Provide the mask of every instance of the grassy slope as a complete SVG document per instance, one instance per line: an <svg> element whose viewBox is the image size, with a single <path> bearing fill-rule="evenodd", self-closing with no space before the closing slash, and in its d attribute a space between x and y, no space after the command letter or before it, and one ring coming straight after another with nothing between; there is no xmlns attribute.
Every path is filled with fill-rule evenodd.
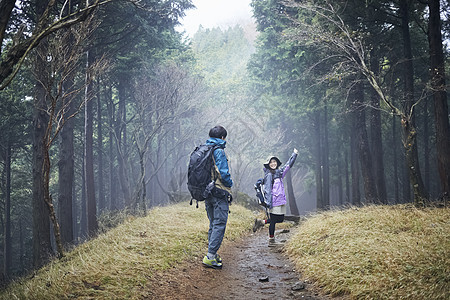
<svg viewBox="0 0 450 300"><path fill-rule="evenodd" d="M312 279L326 292L336 295L348 294L350 298L367 299L449 299L450 265L450 209L426 209L420 210L407 206L369 206L369 207L327 212L312 216L300 225L287 245L287 250L304 277ZM38 272L34 276L12 285L5 291L0 292L0 299L141 299L151 288L151 278L157 271L172 270L171 266L179 262L202 256L206 250L208 221L202 204L199 209L183 204L153 209L146 218L131 218L122 225L76 248L62 260L53 262ZM227 228L225 243L250 231L254 215L248 210L233 204Z"/></svg>
<svg viewBox="0 0 450 300"><path fill-rule="evenodd" d="M370 206L362 208L353 208L341 211L325 212L311 217L299 227L294 236L288 243L288 252L295 260L297 268L303 272L304 276L313 280L327 292L336 295L348 294L351 298L364 299L450 299L450 208L416 209L410 206L398 205L400 206Z"/></svg>
<svg viewBox="0 0 450 300"><path fill-rule="evenodd" d="M78 247L71 252L62 260L56 260L37 272L33 278L28 278L20 282L10 285L7 290L0 293L0 299L69 299L74 298L81 299L141 299L151 287L148 279L159 270L165 270L179 262L204 255L207 249L207 241L208 221L203 203L199 205L199 209L182 203L177 205L152 209L146 217L128 219L125 223L110 231ZM253 213L237 205L232 205L225 237L225 243L243 235L250 230L254 217Z"/></svg>

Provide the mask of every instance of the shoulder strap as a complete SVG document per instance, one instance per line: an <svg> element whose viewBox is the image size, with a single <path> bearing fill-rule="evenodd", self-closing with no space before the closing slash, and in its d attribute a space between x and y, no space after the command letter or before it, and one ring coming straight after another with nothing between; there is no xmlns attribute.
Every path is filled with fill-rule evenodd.
<svg viewBox="0 0 450 300"><path fill-rule="evenodd" d="M214 154L215 150L220 149L220 146L218 145L214 145L212 150L211 153L212 158L213 162L213 164L212 168L215 168L216 165L215 162ZM214 175L214 179L212 180L216 181L218 177L217 176L216 172L212 170L210 171L212 171Z"/></svg>

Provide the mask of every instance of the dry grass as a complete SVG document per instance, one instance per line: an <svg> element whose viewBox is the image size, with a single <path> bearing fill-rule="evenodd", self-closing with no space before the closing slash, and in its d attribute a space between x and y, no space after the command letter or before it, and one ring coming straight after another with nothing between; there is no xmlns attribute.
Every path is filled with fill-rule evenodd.
<svg viewBox="0 0 450 300"><path fill-rule="evenodd" d="M33 278L27 278L12 284L5 290L0 293L0 299L141 299L151 290L150 279L157 271L167 270L179 262L185 261L194 257L201 257L207 251L207 242L208 220L202 203L198 209L183 203L177 205L152 209L147 217L135 218L131 217L121 225L76 248L63 259L54 261L34 274ZM252 212L238 205L232 205L224 243L230 240L234 240L250 230L254 216Z"/></svg>
<svg viewBox="0 0 450 300"><path fill-rule="evenodd" d="M335 295L346 295L354 299L450 299L450 208L437 208L417 209L411 206L399 205L397 206L372 206L320 213L307 219L298 229L287 245L287 251L296 262L296 267L308 278L313 281L326 292Z"/></svg>

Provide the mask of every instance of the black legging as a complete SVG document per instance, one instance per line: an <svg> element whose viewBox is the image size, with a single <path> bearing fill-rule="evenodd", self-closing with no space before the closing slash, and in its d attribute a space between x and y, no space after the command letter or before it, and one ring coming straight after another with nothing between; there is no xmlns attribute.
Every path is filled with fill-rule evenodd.
<svg viewBox="0 0 450 300"><path fill-rule="evenodd" d="M278 223L282 223L284 220L284 215L282 215L274 214L270 213L270 218L268 221L269 224L270 222L269 229L269 236L274 236L275 228L275 224Z"/></svg>

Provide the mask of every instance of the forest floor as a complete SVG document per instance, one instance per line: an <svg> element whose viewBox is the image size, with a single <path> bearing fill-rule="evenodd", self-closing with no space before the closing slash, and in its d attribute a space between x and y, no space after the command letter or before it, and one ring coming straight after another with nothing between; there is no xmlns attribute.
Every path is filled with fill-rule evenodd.
<svg viewBox="0 0 450 300"><path fill-rule="evenodd" d="M166 272L151 277L157 281L152 284L152 289L148 294L148 299L309 299L324 300L332 298L322 294L303 278L300 273L296 272L292 264L282 251L282 247L268 247L267 227L253 234L249 235L238 241L226 243L218 250L223 260L223 268L219 270L203 267L201 262L202 258L197 258L175 268L170 272ZM286 239L290 236L289 230L280 230L276 235L279 240Z"/></svg>

